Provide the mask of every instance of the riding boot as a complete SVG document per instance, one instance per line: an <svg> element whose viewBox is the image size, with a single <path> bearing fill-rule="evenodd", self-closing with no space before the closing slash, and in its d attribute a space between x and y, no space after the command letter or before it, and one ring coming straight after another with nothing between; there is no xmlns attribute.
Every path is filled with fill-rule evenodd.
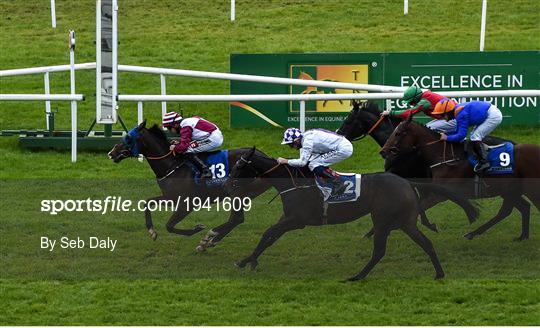
<svg viewBox="0 0 540 328"><path fill-rule="evenodd" d="M487 158L487 152L483 145L482 141L473 141L473 149L478 159L478 163L474 166L474 171L478 173L482 173L490 167L490 166L489 162Z"/></svg>
<svg viewBox="0 0 540 328"><path fill-rule="evenodd" d="M188 160L190 161L200 170L201 174L200 178L203 179L211 179L213 176L207 165L195 154L193 153L186 153Z"/></svg>
<svg viewBox="0 0 540 328"><path fill-rule="evenodd" d="M321 171L320 176L324 178L327 178L332 184L332 189L331 196L335 196L341 194L345 191L346 187L346 185L339 179L330 168L326 168L325 170Z"/></svg>

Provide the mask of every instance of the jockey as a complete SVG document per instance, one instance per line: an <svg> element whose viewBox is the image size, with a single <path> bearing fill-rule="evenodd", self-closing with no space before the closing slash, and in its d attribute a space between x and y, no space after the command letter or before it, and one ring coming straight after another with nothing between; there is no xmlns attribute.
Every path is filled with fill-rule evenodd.
<svg viewBox="0 0 540 328"><path fill-rule="evenodd" d="M382 115L389 115L398 117L405 120L409 115L414 115L421 112L435 119L425 124L429 128L441 132L453 132L456 128L456 121L454 120L446 121L441 115L437 115L433 113L436 104L446 97L430 91L422 91L422 89L416 86L412 86L407 88L402 99L407 105L412 106L410 109L404 110L386 110L382 112Z"/></svg>
<svg viewBox="0 0 540 328"><path fill-rule="evenodd" d="M205 163L196 155L197 153L213 151L220 147L223 142L223 136L219 128L215 124L200 117L196 116L188 118L184 118L179 114L175 112L168 112L163 116L162 125L172 132L180 135L180 141L172 143L169 149L176 153L181 154L185 154L189 160L197 166L200 170L202 179L208 178L212 178L212 174Z"/></svg>
<svg viewBox="0 0 540 328"><path fill-rule="evenodd" d="M474 101L457 104L445 98L438 102L433 112L440 115L445 115L447 119L455 119L457 123L457 130L452 134L446 135L442 132L441 136L441 140L445 140L451 142L459 142L466 138L469 126L476 126L470 135L470 139L473 145L473 149L479 160L474 169L475 172L481 172L489 168L490 164L487 158L487 153L482 144L482 140L498 126L502 121L502 113L497 107L488 102L482 101Z"/></svg>
<svg viewBox="0 0 540 328"><path fill-rule="evenodd" d="M287 159L279 157L277 160L279 164L288 164L294 167L302 167L308 165L310 170L317 176L329 179L333 186L332 191L332 195L336 195L342 193L346 187L339 177L328 167L331 165L346 159L352 155L353 151L353 147L350 141L345 138L345 137L324 129L315 129L309 130L303 133L298 129L294 128L289 128L284 133L282 144L286 144L293 148L300 150L300 158L296 159Z"/></svg>

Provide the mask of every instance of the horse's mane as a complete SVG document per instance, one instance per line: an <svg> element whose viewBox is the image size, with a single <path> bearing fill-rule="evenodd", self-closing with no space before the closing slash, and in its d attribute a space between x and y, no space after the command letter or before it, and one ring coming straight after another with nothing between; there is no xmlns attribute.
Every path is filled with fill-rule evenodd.
<svg viewBox="0 0 540 328"><path fill-rule="evenodd" d="M168 148L169 144L168 138L167 137L163 130L156 124L154 124L151 128L147 129L150 133L158 139L164 146Z"/></svg>

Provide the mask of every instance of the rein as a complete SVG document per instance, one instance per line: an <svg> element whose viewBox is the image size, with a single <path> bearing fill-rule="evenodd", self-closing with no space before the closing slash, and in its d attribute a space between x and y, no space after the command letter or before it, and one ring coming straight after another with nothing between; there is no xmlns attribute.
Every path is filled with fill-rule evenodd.
<svg viewBox="0 0 540 328"><path fill-rule="evenodd" d="M379 119L376 122L366 133L359 137L353 139L352 141L357 141L362 139L366 137L366 136L371 134L380 124L384 119L387 116L381 115Z"/></svg>
<svg viewBox="0 0 540 328"><path fill-rule="evenodd" d="M162 156L147 156L146 158L150 160L159 160L167 157L171 155L171 154L176 155L174 151L175 150L170 150L168 153Z"/></svg>

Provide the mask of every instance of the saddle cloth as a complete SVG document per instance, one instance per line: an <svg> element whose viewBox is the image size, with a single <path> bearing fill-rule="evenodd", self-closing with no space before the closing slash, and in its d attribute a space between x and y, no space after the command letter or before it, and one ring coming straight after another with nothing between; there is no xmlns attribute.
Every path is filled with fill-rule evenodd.
<svg viewBox="0 0 540 328"><path fill-rule="evenodd" d="M490 168L485 171L484 175L495 175L510 174L514 173L514 146L511 142L506 142L499 145L490 146L482 145L488 149L488 160L490 164ZM478 162L477 158L471 151L468 156L469 163L474 167Z"/></svg>
<svg viewBox="0 0 540 328"><path fill-rule="evenodd" d="M322 193L325 202L330 203L335 203L350 202L355 201L360 197L361 189L361 174L347 173L339 173L335 172L338 174L340 180L344 183L346 187L343 193L331 197L332 188L333 186L331 182L323 178L316 177L316 183L319 189Z"/></svg>
<svg viewBox="0 0 540 328"><path fill-rule="evenodd" d="M204 155L200 157L206 164L212 173L212 179L203 180L207 186L222 186L227 180L229 176L229 171L228 150L220 150L213 152L208 153L205 159ZM201 173L193 164L188 162L193 170L196 183L201 183L200 177Z"/></svg>

